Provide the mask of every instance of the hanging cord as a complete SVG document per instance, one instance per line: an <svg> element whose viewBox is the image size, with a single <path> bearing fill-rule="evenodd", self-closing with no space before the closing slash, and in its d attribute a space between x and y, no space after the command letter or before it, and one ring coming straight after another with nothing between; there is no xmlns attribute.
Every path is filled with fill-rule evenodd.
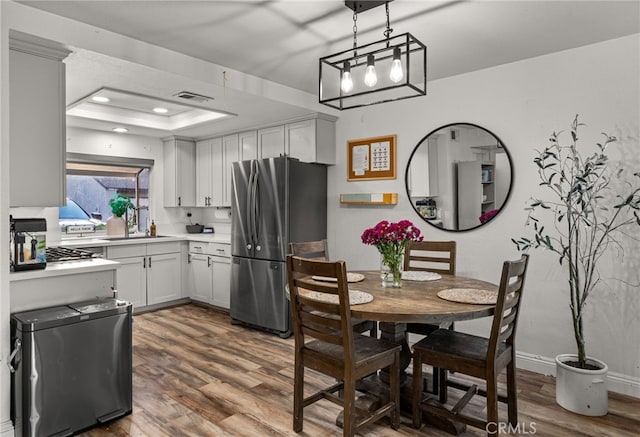
<svg viewBox="0 0 640 437"><path fill-rule="evenodd" d="M386 45L388 49L390 43L389 41L390 35L393 31L393 30L390 26L389 4L390 3L386 2L385 1L386 19L386 29L383 33L386 39Z"/></svg>
<svg viewBox="0 0 640 437"><path fill-rule="evenodd" d="M353 47L354 57L357 57L357 13L354 9L353 20Z"/></svg>

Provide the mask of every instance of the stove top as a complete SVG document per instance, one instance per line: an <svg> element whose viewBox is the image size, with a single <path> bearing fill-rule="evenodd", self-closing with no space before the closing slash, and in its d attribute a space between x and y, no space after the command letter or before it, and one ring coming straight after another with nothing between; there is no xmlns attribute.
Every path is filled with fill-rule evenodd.
<svg viewBox="0 0 640 437"><path fill-rule="evenodd" d="M90 251L82 249L75 248L61 247L46 247L46 258L47 262L57 262L74 261L95 258L96 254Z"/></svg>

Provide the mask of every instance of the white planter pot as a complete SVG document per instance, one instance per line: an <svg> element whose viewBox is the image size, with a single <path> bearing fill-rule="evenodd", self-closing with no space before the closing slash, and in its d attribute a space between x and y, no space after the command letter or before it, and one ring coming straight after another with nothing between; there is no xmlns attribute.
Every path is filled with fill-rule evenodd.
<svg viewBox="0 0 640 437"><path fill-rule="evenodd" d="M565 354L556 356L556 402L565 409L580 414L590 416L602 416L608 413L608 400L607 377L608 367L606 363L591 357L587 357L587 363L601 368L594 370L575 368L564 363L568 361L577 361L577 355L571 354Z"/></svg>
<svg viewBox="0 0 640 437"><path fill-rule="evenodd" d="M106 222L106 234L110 236L125 236L125 228L126 226L124 217L110 216Z"/></svg>

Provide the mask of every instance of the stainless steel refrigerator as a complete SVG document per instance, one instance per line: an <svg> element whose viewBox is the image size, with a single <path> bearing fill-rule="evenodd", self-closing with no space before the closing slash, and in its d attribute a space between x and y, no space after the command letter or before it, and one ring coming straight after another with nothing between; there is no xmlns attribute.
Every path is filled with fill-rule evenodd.
<svg viewBox="0 0 640 437"><path fill-rule="evenodd" d="M231 290L230 312L233 323L240 323L287 337L291 334L289 304L285 294L286 274L286 257L289 251L289 242L313 241L326 238L327 220L327 172L326 165L303 163L294 158L280 157L257 160L250 160L233 163L232 179L233 183L231 241L232 245Z"/></svg>

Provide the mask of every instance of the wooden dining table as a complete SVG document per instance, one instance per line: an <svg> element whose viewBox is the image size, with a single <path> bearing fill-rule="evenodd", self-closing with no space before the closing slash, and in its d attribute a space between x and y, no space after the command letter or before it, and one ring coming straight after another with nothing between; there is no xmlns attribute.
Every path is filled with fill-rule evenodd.
<svg viewBox="0 0 640 437"><path fill-rule="evenodd" d="M373 301L363 304L351 305L351 316L360 319L378 321L382 339L389 340L402 345L401 360L401 368L406 369L410 363L411 355L406 332L406 323L443 324L492 316L496 305L484 305L454 302L437 297L439 291L449 289L477 289L497 292L498 288L496 284L462 276L442 274L440 279L424 281L403 280L400 288L385 287L382 285L379 272L367 271L359 271L364 277L364 281L349 283L349 289L362 291L373 295ZM406 375L401 375L401 383L405 383Z"/></svg>
<svg viewBox="0 0 640 437"><path fill-rule="evenodd" d="M401 373L400 377L401 391L401 408L409 413L411 406L411 377L405 372L411 361L412 354L408 342L407 323L424 323L448 326L450 322L456 322L493 316L495 304L486 305L455 302L438 297L438 291L450 289L471 289L498 292L498 285L484 281L456 275L441 274L440 279L424 281L403 280L400 288L384 287L381 282L380 273L376 271L359 271L364 277L363 281L349 283L349 290L357 290L371 294L374 299L370 302L351 306L352 317L379 322L380 338L402 345L400 357ZM377 403L386 396L386 390L378 391L381 386L375 379L380 378L383 382L388 383L388 374L382 370L379 375L364 382L362 388L378 399ZM454 435L461 433L465 429L463 424L446 420L435 421L425 418L428 422Z"/></svg>

